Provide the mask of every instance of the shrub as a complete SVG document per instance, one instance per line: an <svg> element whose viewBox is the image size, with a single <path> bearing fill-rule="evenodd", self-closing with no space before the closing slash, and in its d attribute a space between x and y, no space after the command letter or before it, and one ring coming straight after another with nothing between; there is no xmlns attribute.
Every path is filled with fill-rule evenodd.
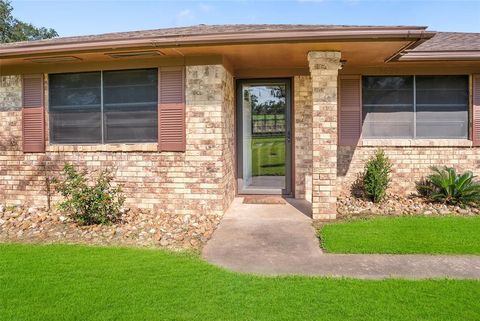
<svg viewBox="0 0 480 321"><path fill-rule="evenodd" d="M109 169L102 170L91 185L87 179L88 172L79 172L70 164L65 164L62 179L54 179L55 188L65 199L58 205L60 209L64 211L76 222L82 225L99 224L104 224L116 221L120 216L120 210L123 205L125 199L121 193L121 188L112 186L113 175Z"/></svg>
<svg viewBox="0 0 480 321"><path fill-rule="evenodd" d="M427 178L422 178L422 179L416 182L416 188L417 192L421 197L429 199L434 189L434 187L430 180Z"/></svg>
<svg viewBox="0 0 480 321"><path fill-rule="evenodd" d="M365 171L363 177L363 187L365 194L370 200L374 202L378 202L382 201L386 194L386 191L390 183L391 163L387 156L385 154L383 150L377 150L374 156L370 159L368 161L365 166Z"/></svg>
<svg viewBox="0 0 480 321"><path fill-rule="evenodd" d="M434 202L439 202L452 205L458 205L462 206L469 205L478 205L480 202L480 183L477 182L472 172L468 171L462 174L457 174L454 168L445 167L441 168L436 167L432 167L433 174L430 175L425 179L417 184L417 190L419 194Z"/></svg>

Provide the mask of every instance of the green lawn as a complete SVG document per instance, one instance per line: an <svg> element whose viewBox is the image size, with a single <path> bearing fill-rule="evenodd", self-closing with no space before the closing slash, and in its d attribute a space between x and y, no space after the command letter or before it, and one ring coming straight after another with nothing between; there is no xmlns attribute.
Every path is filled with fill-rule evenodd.
<svg viewBox="0 0 480 321"><path fill-rule="evenodd" d="M387 217L368 219L361 219L339 223L324 225L319 232L323 248L329 252L340 253L352 253L425 254L480 254L480 217L456 217L452 216L442 217L406 216L400 217Z"/></svg>
<svg viewBox="0 0 480 321"><path fill-rule="evenodd" d="M285 175L285 136L276 137L258 137L252 139L252 168L253 176L281 176Z"/></svg>
<svg viewBox="0 0 480 321"><path fill-rule="evenodd" d="M133 320L137 321L170 320L230 320L234 321L249 320L340 320L344 321L353 320L480 320L480 281L433 280L423 281L391 280L380 281L302 277L267 278L233 273L211 266L193 255L177 254L156 250L55 245L42 246L34 245L5 245L0 245L0 320L50 320Z"/></svg>

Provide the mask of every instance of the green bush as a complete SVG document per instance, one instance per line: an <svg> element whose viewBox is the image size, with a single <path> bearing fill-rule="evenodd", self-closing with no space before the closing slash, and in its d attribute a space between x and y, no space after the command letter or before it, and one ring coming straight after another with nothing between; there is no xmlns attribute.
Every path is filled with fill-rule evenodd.
<svg viewBox="0 0 480 321"><path fill-rule="evenodd" d="M109 169L101 171L92 184L87 181L88 172L79 172L70 164L65 164L62 177L54 179L54 184L57 191L65 198L58 206L60 210L64 211L76 222L82 225L101 224L105 224L113 222L119 219L120 215L120 210L124 203L125 199L121 193L121 188L112 186L113 175Z"/></svg>
<svg viewBox="0 0 480 321"><path fill-rule="evenodd" d="M417 190L420 195L434 202L439 202L452 205L458 205L462 206L469 205L476 205L480 204L480 183L477 182L472 172L468 171L462 174L457 174L454 168L445 167L441 168L436 167L432 167L433 174L430 175L425 179L417 183Z"/></svg>
<svg viewBox="0 0 480 321"><path fill-rule="evenodd" d="M379 202L383 200L386 194L386 191L390 183L391 163L387 156L385 154L383 150L377 150L374 156L366 162L363 178L363 187L365 194L371 201L375 202Z"/></svg>
<svg viewBox="0 0 480 321"><path fill-rule="evenodd" d="M416 184L416 188L418 195L424 198L429 199L431 194L432 194L434 187L428 177L427 178L423 178L415 183Z"/></svg>

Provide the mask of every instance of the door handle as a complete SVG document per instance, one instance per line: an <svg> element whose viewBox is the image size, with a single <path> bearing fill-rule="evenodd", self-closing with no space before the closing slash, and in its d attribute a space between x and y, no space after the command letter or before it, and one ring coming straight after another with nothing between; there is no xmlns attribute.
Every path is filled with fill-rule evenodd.
<svg viewBox="0 0 480 321"><path fill-rule="evenodd" d="M286 134L287 142L290 143L291 141L291 132L288 130Z"/></svg>

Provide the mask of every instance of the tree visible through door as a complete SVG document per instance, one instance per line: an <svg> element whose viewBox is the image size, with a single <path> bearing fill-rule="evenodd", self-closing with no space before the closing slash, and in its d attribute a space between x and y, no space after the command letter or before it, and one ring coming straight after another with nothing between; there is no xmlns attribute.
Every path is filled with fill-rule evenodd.
<svg viewBox="0 0 480 321"><path fill-rule="evenodd" d="M270 83L243 83L241 90L242 99L241 104L241 122L242 136L241 145L243 157L242 162L242 177L240 189L247 193L284 193L287 187L287 151L290 132L288 127L287 86L286 82Z"/></svg>

